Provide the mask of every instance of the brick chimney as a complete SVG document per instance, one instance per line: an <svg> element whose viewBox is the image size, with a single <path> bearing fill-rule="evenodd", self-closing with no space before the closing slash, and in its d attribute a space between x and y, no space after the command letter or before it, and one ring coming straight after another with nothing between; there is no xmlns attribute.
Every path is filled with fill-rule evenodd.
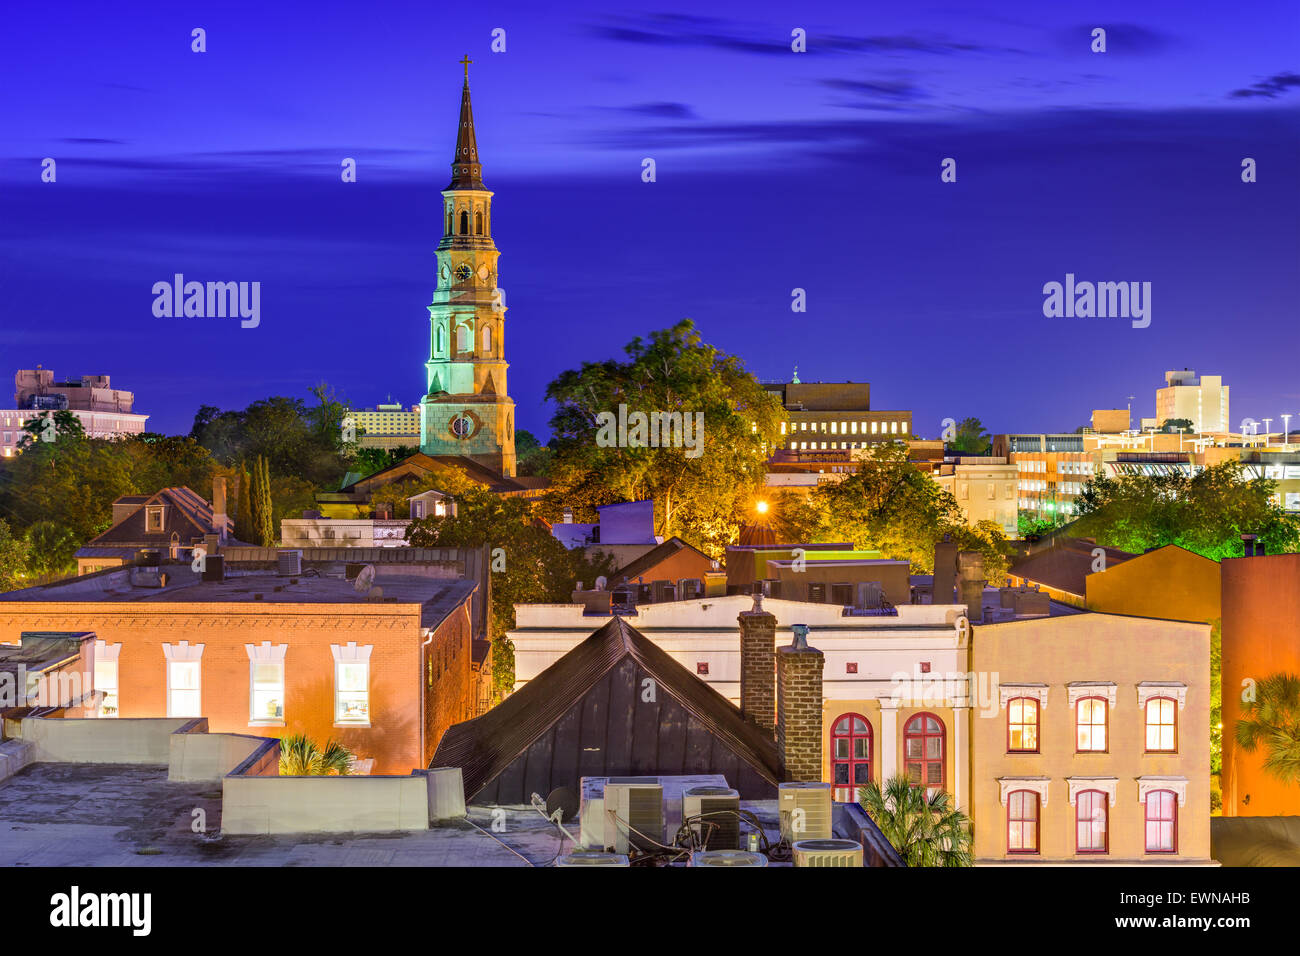
<svg viewBox="0 0 1300 956"><path fill-rule="evenodd" d="M762 610L760 594L755 596L753 609L738 614L741 638L741 666L740 683L741 711L745 718L769 734L774 731L776 708L775 639L776 618L772 613Z"/></svg>
<svg viewBox="0 0 1300 956"><path fill-rule="evenodd" d="M824 656L821 651L807 645L807 625L795 625L795 642L776 651L777 673L777 742L783 765L785 780L795 782L818 782L822 780L822 721Z"/></svg>
<svg viewBox="0 0 1300 956"><path fill-rule="evenodd" d="M958 571L957 587L958 591L958 603L967 605L968 619L973 623L982 623L982 594L987 581L985 575L983 554L975 551L960 551L957 557Z"/></svg>
<svg viewBox="0 0 1300 956"><path fill-rule="evenodd" d="M213 476L213 523L212 532L217 535L219 543L225 543L227 535L227 524L226 478L222 476Z"/></svg>

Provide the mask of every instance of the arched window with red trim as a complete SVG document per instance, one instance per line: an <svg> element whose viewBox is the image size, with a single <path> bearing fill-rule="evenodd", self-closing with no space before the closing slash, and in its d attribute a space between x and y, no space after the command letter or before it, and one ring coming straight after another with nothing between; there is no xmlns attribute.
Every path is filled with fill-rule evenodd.
<svg viewBox="0 0 1300 956"><path fill-rule="evenodd" d="M859 802L859 788L872 781L873 734L871 724L861 714L849 713L838 718L832 727L831 744L834 799L840 802Z"/></svg>
<svg viewBox="0 0 1300 956"><path fill-rule="evenodd" d="M1008 735L1007 748L1009 752L1037 753L1039 749L1039 701L1035 697L1009 699L1007 706Z"/></svg>
<svg viewBox="0 0 1300 956"><path fill-rule="evenodd" d="M1152 697L1145 702L1145 751L1149 753L1171 753L1177 751L1177 701L1168 697Z"/></svg>
<svg viewBox="0 0 1300 956"><path fill-rule="evenodd" d="M1007 844L1008 854L1035 854L1039 852L1040 795L1036 792L1029 790L1017 790L1008 794L1007 807Z"/></svg>
<svg viewBox="0 0 1300 956"><path fill-rule="evenodd" d="M1145 848L1147 853L1177 853L1177 817L1178 809L1176 792L1168 790L1154 790L1147 793L1145 800Z"/></svg>
<svg viewBox="0 0 1300 956"><path fill-rule="evenodd" d="M1078 793L1076 800L1076 851L1081 854L1103 854L1108 852L1108 794L1099 790L1086 790Z"/></svg>
<svg viewBox="0 0 1300 956"><path fill-rule="evenodd" d="M904 736L905 750L905 770L913 786L944 789L946 780L945 758L946 752L946 735L943 723L935 714L919 713L910 718L905 726Z"/></svg>
<svg viewBox="0 0 1300 956"><path fill-rule="evenodd" d="M1096 697L1086 697L1079 700L1076 705L1076 752L1108 752L1108 706L1106 698Z"/></svg>

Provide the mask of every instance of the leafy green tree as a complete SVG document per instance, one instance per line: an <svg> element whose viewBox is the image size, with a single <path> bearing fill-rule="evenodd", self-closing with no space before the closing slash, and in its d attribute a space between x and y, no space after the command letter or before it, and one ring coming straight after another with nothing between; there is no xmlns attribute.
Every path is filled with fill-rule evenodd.
<svg viewBox="0 0 1300 956"><path fill-rule="evenodd" d="M419 450L409 446L398 446L389 449L370 447L358 447L352 457L352 469L363 477L367 477L403 461Z"/></svg>
<svg viewBox="0 0 1300 956"><path fill-rule="evenodd" d="M1248 478L1240 462L1228 461L1207 467L1196 474L1098 476L1088 483L1076 500L1078 515L1076 535L1096 538L1097 543L1139 554L1149 548L1174 544L1214 560L1242 554L1241 534L1256 533L1271 554L1300 550L1300 519L1288 515L1268 499L1276 492L1276 482L1265 478Z"/></svg>
<svg viewBox="0 0 1300 956"><path fill-rule="evenodd" d="M1210 719L1211 741L1210 753L1211 759L1211 774L1217 777L1221 773L1222 757L1222 630L1221 619L1215 619L1211 622L1210 677L1210 698L1211 706Z"/></svg>
<svg viewBox="0 0 1300 956"><path fill-rule="evenodd" d="M590 589L597 576L613 574L613 561L602 553L591 561L580 550L568 550L534 517L529 503L523 499L496 495L474 484L461 474L450 474L444 484L456 498L456 516L429 517L412 521L405 535L412 547L487 548L492 580L491 633L496 689L500 695L513 687L513 651L505 634L515 626L514 604L567 602L577 581Z"/></svg>
<svg viewBox="0 0 1300 956"><path fill-rule="evenodd" d="M991 446L991 436L977 417L967 417L956 424L955 437L946 444L950 450L972 455L981 455L986 453Z"/></svg>
<svg viewBox="0 0 1300 956"><path fill-rule="evenodd" d="M255 459L252 476L251 497L251 509L254 543L264 547L271 547L276 540L273 507L269 469L269 463L265 457L259 456Z"/></svg>
<svg viewBox="0 0 1300 956"><path fill-rule="evenodd" d="M517 473L522 476L543 476L547 473L553 454L550 448L542 445L531 432L524 430L517 430L515 434Z"/></svg>
<svg viewBox="0 0 1300 956"><path fill-rule="evenodd" d="M1013 549L999 528L989 521L969 527L955 498L908 461L906 444L888 441L872 446L861 461L859 471L841 481L819 484L805 499L788 492L776 496L774 526L779 540L810 543L851 542L858 548L880 550L886 558L909 561L918 574L933 571L934 545L947 533L963 548L982 552L989 581L997 582L1003 578Z"/></svg>
<svg viewBox="0 0 1300 956"><path fill-rule="evenodd" d="M586 512L599 504L651 499L655 502L655 533L665 537L676 535L717 557L735 538L753 497L764 484L766 459L778 443L785 410L735 358L703 342L689 318L667 329L651 333L648 341L636 336L625 349L627 361L584 362L581 368L564 372L548 386L547 395L558 407L551 421L553 454L548 473L554 490L543 501L542 514L555 521L566 504ZM619 447L611 440L610 416L618 416L620 405L631 414L679 415L693 425L703 415L702 435L693 434L690 447Z"/></svg>
<svg viewBox="0 0 1300 956"><path fill-rule="evenodd" d="M13 535L7 522L0 518L0 592L28 586L25 576L27 567L27 542L21 537Z"/></svg>
<svg viewBox="0 0 1300 956"><path fill-rule="evenodd" d="M68 443L74 443L86 439L86 433L80 420L73 412L65 410L44 411L40 415L26 421L22 428L23 433L16 446L19 451L25 450L38 443L49 445L58 445L61 441L66 448Z"/></svg>
<svg viewBox="0 0 1300 956"><path fill-rule="evenodd" d="M1193 433L1193 420L1182 418L1176 419L1167 419L1162 422L1159 431L1167 433L1176 433L1180 432L1188 434Z"/></svg>
<svg viewBox="0 0 1300 956"><path fill-rule="evenodd" d="M349 749L337 741L329 740L323 749L302 733L281 738L279 776L310 776L349 775L354 755Z"/></svg>
<svg viewBox="0 0 1300 956"><path fill-rule="evenodd" d="M1253 753L1262 748L1265 755L1263 767L1268 774L1287 784L1300 785L1300 677L1287 673L1274 673L1257 682L1254 699L1243 702L1243 716L1235 726L1235 739L1245 752Z"/></svg>
<svg viewBox="0 0 1300 956"><path fill-rule="evenodd" d="M48 580L61 576L76 566L74 555L79 546L78 538L71 530L52 521L39 521L28 527L26 534L28 548L27 567L31 574L39 579Z"/></svg>
<svg viewBox="0 0 1300 956"><path fill-rule="evenodd" d="M967 867L972 865L970 821L965 814L956 809L949 794L939 789L929 794L925 788L913 786L906 775L898 775L886 781L884 790L874 781L859 789L860 804L909 867Z"/></svg>

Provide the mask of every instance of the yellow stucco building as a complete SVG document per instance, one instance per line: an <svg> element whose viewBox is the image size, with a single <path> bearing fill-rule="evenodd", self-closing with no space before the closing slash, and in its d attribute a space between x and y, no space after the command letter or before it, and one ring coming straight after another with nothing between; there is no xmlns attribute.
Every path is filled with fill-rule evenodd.
<svg viewBox="0 0 1300 956"><path fill-rule="evenodd" d="M1207 624L1085 612L975 626L971 644L972 670L996 690L971 709L972 795L976 863L1210 864L1209 652L1211 627Z"/></svg>

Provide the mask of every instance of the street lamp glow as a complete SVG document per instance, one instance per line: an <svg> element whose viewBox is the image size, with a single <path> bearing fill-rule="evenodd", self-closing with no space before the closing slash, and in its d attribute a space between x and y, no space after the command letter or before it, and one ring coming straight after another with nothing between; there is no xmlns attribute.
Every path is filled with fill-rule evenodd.
<svg viewBox="0 0 1300 956"><path fill-rule="evenodd" d="M761 500L756 503L756 510L758 514L763 514L767 513L768 509L768 502Z"/></svg>

